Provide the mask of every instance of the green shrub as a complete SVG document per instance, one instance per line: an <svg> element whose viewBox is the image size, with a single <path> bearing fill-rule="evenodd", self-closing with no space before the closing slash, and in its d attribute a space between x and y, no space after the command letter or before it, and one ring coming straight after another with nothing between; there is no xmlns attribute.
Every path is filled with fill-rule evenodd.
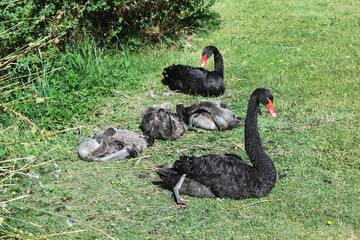
<svg viewBox="0 0 360 240"><path fill-rule="evenodd" d="M56 1L44 0L26 0L22 1L9 1L0 5L0 32L7 31L5 35L1 36L0 52L7 54L19 47L25 44L33 42L42 37L50 35L56 37L65 34L66 39L74 39L75 36L83 36L85 31L89 32L99 40L106 40L103 42L108 42L112 40L136 44L152 41L157 41L168 38L175 38L181 34L181 30L192 25L196 19L206 14L209 7L214 4L214 0L142 0L138 1L130 0L112 0L90 1L58 0Z"/></svg>
<svg viewBox="0 0 360 240"><path fill-rule="evenodd" d="M155 42L164 39L175 39L176 37L181 35L181 31L186 27L191 27L199 17L203 17L209 8L214 4L214 0L143 0L135 2L131 0L126 0L117 6L116 15L118 22L114 22L116 27L111 33L112 36L117 35L135 37L139 34L141 39L146 41ZM134 38L130 39L128 40L134 40Z"/></svg>

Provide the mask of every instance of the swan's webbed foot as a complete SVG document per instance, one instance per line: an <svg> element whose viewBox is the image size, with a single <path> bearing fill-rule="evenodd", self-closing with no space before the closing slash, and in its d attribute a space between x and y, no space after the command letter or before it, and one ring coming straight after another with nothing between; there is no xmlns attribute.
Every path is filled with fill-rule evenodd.
<svg viewBox="0 0 360 240"><path fill-rule="evenodd" d="M187 201L182 198L178 196L177 197L177 203L180 205L187 205L188 201Z"/></svg>
<svg viewBox="0 0 360 240"><path fill-rule="evenodd" d="M179 191L181 187L182 183L183 184L186 174L183 174L178 182L174 188L174 193L176 200L177 204L187 205L188 202L180 197L179 195Z"/></svg>

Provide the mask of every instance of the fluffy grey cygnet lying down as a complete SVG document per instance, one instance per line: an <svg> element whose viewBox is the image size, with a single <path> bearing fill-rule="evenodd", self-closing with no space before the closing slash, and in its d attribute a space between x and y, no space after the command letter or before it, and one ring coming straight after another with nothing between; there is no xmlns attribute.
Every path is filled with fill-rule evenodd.
<svg viewBox="0 0 360 240"><path fill-rule="evenodd" d="M126 159L133 158L138 156L140 152L153 145L154 141L153 137L140 134L134 132L130 130L119 129L113 128L109 128L104 131L97 132L92 138L87 138L81 141L78 147L78 153L80 158L85 161L92 161L109 162L118 161Z"/></svg>
<svg viewBox="0 0 360 240"><path fill-rule="evenodd" d="M179 138L187 129L187 125L177 114L172 112L173 105L169 102L159 105L155 105L147 108L142 112L140 129L142 130L143 134L152 136L156 139L165 140L175 140Z"/></svg>
<svg viewBox="0 0 360 240"><path fill-rule="evenodd" d="M176 110L178 115L188 124L189 130L193 130L193 126L204 129L208 130L212 130L219 131L231 129L237 126L238 120L228 106L217 100L202 100L188 107L185 107L181 104L176 106Z"/></svg>

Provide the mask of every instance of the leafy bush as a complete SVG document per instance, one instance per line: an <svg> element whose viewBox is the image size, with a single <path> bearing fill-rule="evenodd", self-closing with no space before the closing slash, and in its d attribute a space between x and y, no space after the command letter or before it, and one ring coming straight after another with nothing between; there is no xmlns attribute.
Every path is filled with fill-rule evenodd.
<svg viewBox="0 0 360 240"><path fill-rule="evenodd" d="M139 1L125 0L117 8L115 16L119 21L115 23L115 27L111 34L113 36L119 33L122 36L136 36L138 32L142 40L146 40L152 42L165 38L166 39L173 39L181 35L181 31L186 27L191 27L195 22L197 18L204 16L208 9L214 4L215 0L177 0L173 1L169 0L143 0Z"/></svg>
<svg viewBox="0 0 360 240"><path fill-rule="evenodd" d="M84 31L88 31L99 40L100 39L108 41L113 40L141 44L143 40L150 41L157 41L164 38L173 38L179 35L182 29L190 25L199 17L205 14L209 8L214 4L214 0L142 0L138 1L130 0L124 0L120 1L112 0L90 1L59 0L55 1L45 0L25 0L23 1L9 1L0 5L0 32L7 31L7 34L1 37L0 52L8 53L21 46L27 43L32 42L44 36L59 36L65 34L68 39L72 39L76 36L82 36Z"/></svg>

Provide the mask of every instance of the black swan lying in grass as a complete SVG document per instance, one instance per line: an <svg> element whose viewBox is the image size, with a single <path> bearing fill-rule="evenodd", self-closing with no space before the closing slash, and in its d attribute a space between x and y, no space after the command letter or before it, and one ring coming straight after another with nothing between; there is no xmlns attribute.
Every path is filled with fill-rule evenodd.
<svg viewBox="0 0 360 240"><path fill-rule="evenodd" d="M164 78L162 81L163 84L168 85L171 90L175 91L179 91L187 94L207 96L218 96L223 94L225 90L224 79L224 70L222 57L220 53L216 47L212 46L208 46L203 50L202 57L202 61L201 68L194 67L185 65L173 65L164 69L163 74ZM214 54L214 63L215 67L214 71L209 71L203 68L202 68L205 64L212 54Z"/></svg>
<svg viewBox="0 0 360 240"><path fill-rule="evenodd" d="M186 156L182 155L174 164L172 168L157 171L160 177L165 183L173 188L176 200L178 204L187 204L187 202L179 196L179 193L199 197L214 197L240 199L245 198L259 198L267 195L275 185L276 177L276 170L272 161L263 149L258 129L257 116L259 109L259 102L267 107L273 117L276 117L272 102L273 97L270 91L263 88L259 88L254 91L249 100L245 124L245 148L253 166L247 165L238 155L218 155L210 154L197 157L193 156Z"/></svg>

